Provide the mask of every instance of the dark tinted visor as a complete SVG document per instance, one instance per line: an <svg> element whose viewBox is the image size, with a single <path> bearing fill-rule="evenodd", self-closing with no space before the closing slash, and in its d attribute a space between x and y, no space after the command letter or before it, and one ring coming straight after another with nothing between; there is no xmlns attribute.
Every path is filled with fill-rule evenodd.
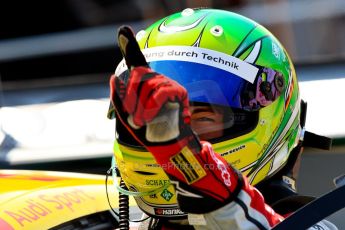
<svg viewBox="0 0 345 230"><path fill-rule="evenodd" d="M243 109L248 111L257 110L272 103L280 94L283 84L283 79L281 74L271 69L260 67L254 82L252 83L230 72L204 64L190 62L169 60L170 61L155 61L149 63L150 67L156 71L169 77L178 82L187 89L190 101L223 106L239 109Z"/></svg>

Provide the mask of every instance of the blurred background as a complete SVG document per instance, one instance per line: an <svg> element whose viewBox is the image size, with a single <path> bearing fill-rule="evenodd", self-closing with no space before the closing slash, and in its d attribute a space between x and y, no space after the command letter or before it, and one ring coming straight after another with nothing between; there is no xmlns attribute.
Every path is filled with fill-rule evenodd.
<svg viewBox="0 0 345 230"><path fill-rule="evenodd" d="M163 16L191 7L209 7L225 9L239 13L256 21L268 28L283 44L294 61L299 79L302 98L308 102L307 130L334 138L332 151L306 149L303 155L299 183L301 193L318 196L333 188L332 179L344 172L345 154L345 128L343 102L345 95L345 0L191 0L187 1L149 0L82 0L22 1L0 1L0 168L78 171L104 174L110 164L110 158L112 154L113 122L106 119L108 90L108 78L122 57L116 45L116 30L120 25L129 24L137 32ZM340 212L331 217L332 221L345 228L344 212Z"/></svg>

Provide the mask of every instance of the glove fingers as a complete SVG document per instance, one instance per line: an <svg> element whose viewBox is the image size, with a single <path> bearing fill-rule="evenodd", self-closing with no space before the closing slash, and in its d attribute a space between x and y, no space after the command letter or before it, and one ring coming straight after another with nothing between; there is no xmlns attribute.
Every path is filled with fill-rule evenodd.
<svg viewBox="0 0 345 230"><path fill-rule="evenodd" d="M134 67L142 66L146 66L148 65L144 56L141 51L138 43L132 30L129 26L121 26L118 31L118 44L122 54L126 62L128 69L130 70Z"/></svg>
<svg viewBox="0 0 345 230"><path fill-rule="evenodd" d="M152 93L144 106L145 106L145 113L142 114L143 119L145 123L152 121L157 115L161 110L164 105L168 102L176 102L176 101L180 103L181 101L180 99L181 89L173 86L173 85L169 83L170 84L162 85Z"/></svg>
<svg viewBox="0 0 345 230"><path fill-rule="evenodd" d="M149 99L149 97L155 89L154 88L150 82L146 81L145 83L144 81L140 87L139 99L138 97L137 99L137 103L133 113L133 120L134 124L140 127L144 125L145 125L145 119L142 117L148 112L144 105Z"/></svg>
<svg viewBox="0 0 345 230"><path fill-rule="evenodd" d="M134 113L133 121L137 126L141 126L145 125L145 123L152 120L154 118L151 116L156 116L158 112L160 109L164 104L158 104L159 102L158 101L154 108L148 108L147 106L147 102L155 99L151 96L154 95L158 92L163 91L164 93L164 89L161 87L165 85L165 84L169 84L169 81L165 81L162 75L158 75L155 73L151 73L155 75L155 79L154 79L150 81L149 79L151 78L151 74L147 74L147 75L143 77L138 87L140 91L138 94L140 95L138 99L137 100L137 104ZM146 116L148 116L148 119L146 119Z"/></svg>
<svg viewBox="0 0 345 230"><path fill-rule="evenodd" d="M129 80L127 84L127 90L125 98L123 103L125 106L125 110L130 114L134 113L139 102L139 97L141 97L142 91L142 87L147 80L151 78L155 75L151 69L146 67L135 67L131 72L131 74Z"/></svg>

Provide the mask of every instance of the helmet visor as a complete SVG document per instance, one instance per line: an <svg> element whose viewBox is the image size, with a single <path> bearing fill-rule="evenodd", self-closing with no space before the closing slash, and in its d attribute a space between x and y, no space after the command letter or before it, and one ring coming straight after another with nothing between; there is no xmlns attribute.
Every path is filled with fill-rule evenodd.
<svg viewBox="0 0 345 230"><path fill-rule="evenodd" d="M222 106L250 111L257 110L272 103L280 94L283 80L282 75L275 71L267 68L259 67L257 75L253 83L249 82L245 79L222 69L203 64L183 61L168 60L166 61L155 61L149 63L150 67L157 72L167 76L176 81L187 89L190 101Z"/></svg>
<svg viewBox="0 0 345 230"><path fill-rule="evenodd" d="M282 74L274 70L264 67L253 65L231 56L210 50L194 47L157 47L145 50L143 52L150 66L153 70L174 80L186 88L188 92L190 102L194 105L210 105L214 108L222 108L224 114L223 127L224 132L223 137L235 137L249 132L257 125L258 119L258 112L261 108L269 105L279 97L284 87L284 79ZM123 60L119 65L115 74L126 82L129 75ZM200 130L199 134L210 132L206 129ZM175 52L171 55L171 49ZM178 54L185 56L177 57ZM161 51L163 55L159 55Z"/></svg>

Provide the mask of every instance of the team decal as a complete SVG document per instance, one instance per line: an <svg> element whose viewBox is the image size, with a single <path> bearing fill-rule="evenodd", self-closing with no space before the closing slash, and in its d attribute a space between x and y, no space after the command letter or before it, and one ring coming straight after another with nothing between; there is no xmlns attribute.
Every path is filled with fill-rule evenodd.
<svg viewBox="0 0 345 230"><path fill-rule="evenodd" d="M150 180L145 180L145 184L149 186L158 186L160 187L165 186L165 185L170 183L170 180L162 180L152 179Z"/></svg>
<svg viewBox="0 0 345 230"><path fill-rule="evenodd" d="M134 197L137 203L137 204L143 211L152 215L163 216L182 216L187 215L179 209L176 203L171 205L161 205L150 203L146 201L141 197Z"/></svg>
<svg viewBox="0 0 345 230"><path fill-rule="evenodd" d="M254 82L259 71L259 68L251 64L233 56L228 55L224 53L204 48L189 46L158 46L160 47L155 47L144 49L143 48L142 52L148 62L163 61L184 61L193 63L197 63L210 66L226 71L239 77L251 83ZM115 75L120 76L123 72L127 70L127 66L124 59L123 59L116 68Z"/></svg>
<svg viewBox="0 0 345 230"><path fill-rule="evenodd" d="M19 207L14 207L10 209L4 208L6 209L1 210L2 216L12 220L22 227L26 227L30 224L44 219L56 214L58 212L66 211L72 213L86 205L90 202L93 202L97 199L94 196L81 188L73 188L75 189L65 190L59 193L38 194L27 199L22 202ZM4 227L0 221L0 226Z"/></svg>
<svg viewBox="0 0 345 230"><path fill-rule="evenodd" d="M276 58L276 59L280 60L281 59L280 50L277 44L273 42L272 43L272 53Z"/></svg>
<svg viewBox="0 0 345 230"><path fill-rule="evenodd" d="M231 154L235 152L237 152L247 147L245 145L241 145L239 146L234 148L229 150L229 151L219 154L223 157L227 155Z"/></svg>
<svg viewBox="0 0 345 230"><path fill-rule="evenodd" d="M172 194L168 189L164 189L161 193L160 196L164 198L166 201L170 201L173 196L173 192Z"/></svg>
<svg viewBox="0 0 345 230"><path fill-rule="evenodd" d="M174 193L167 189L165 189L161 192L156 194L153 194L149 195L149 198L155 200L154 202L151 202L146 199L142 196L134 196L134 200L135 199L138 206L143 211L152 215L163 216L182 216L187 215L179 209L177 203L172 200L175 195ZM161 202L157 203L156 204L159 195L161 197L170 203L162 204ZM135 186L130 186L131 191L138 191Z"/></svg>
<svg viewBox="0 0 345 230"><path fill-rule="evenodd" d="M154 214L158 216L180 216L187 215L179 209L177 208L168 208L170 209L163 208L165 209L161 208L154 208Z"/></svg>
<svg viewBox="0 0 345 230"><path fill-rule="evenodd" d="M156 168L160 168L161 166L159 164L155 163L151 163L149 164L145 164L145 167Z"/></svg>
<svg viewBox="0 0 345 230"><path fill-rule="evenodd" d="M178 170L179 170L186 180L187 184L191 184L206 176L206 173L202 166L188 147L184 147L179 154L177 154L171 157L170 160Z"/></svg>

